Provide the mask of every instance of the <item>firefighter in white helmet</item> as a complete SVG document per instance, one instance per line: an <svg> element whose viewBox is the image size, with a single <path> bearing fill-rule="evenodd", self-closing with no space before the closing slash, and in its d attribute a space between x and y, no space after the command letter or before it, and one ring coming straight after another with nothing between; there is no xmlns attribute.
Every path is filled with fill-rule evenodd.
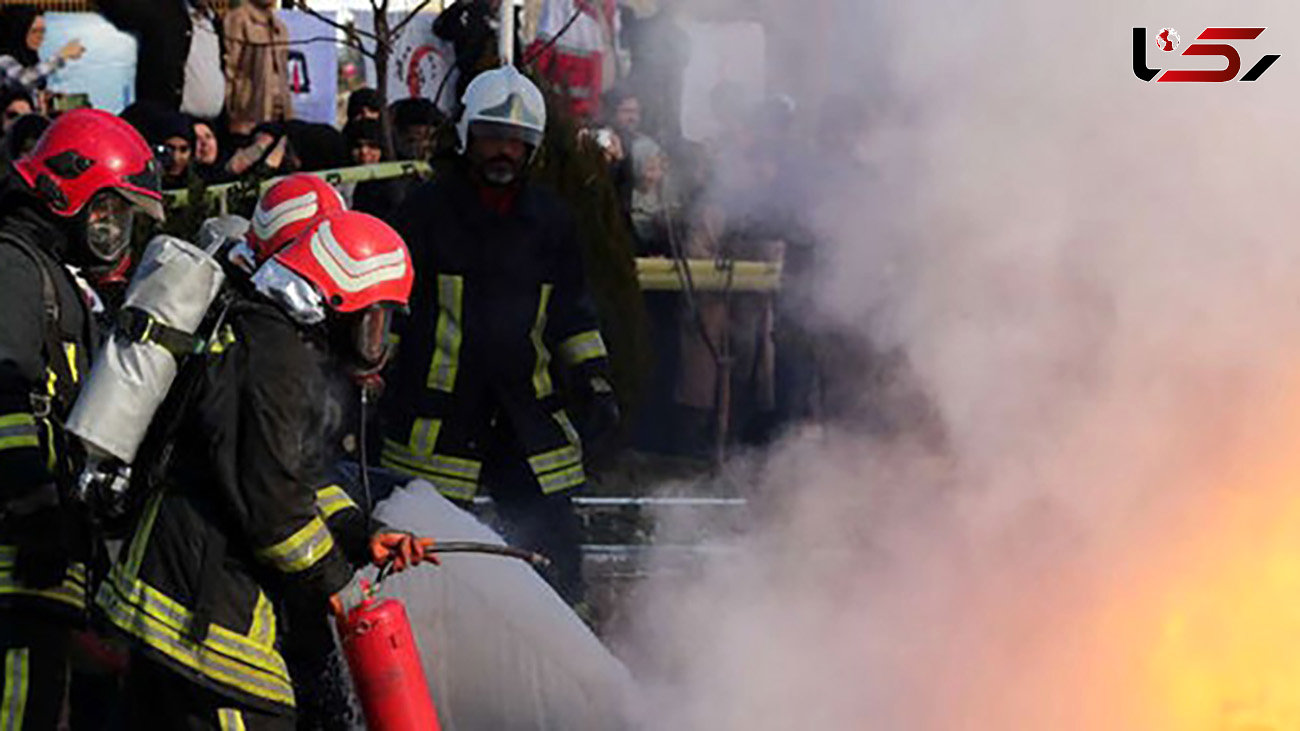
<svg viewBox="0 0 1300 731"><path fill-rule="evenodd" d="M544 138L547 111L541 91L513 67L504 67L482 73L467 86L458 130L460 154L449 172L411 193L396 216L395 227L411 245L417 274L409 316L396 325L402 341L384 408L383 465L407 475L424 479L449 498L468 502L482 486L491 494L510 543L548 555L555 566L547 578L570 603L581 603L584 591L580 565L580 530L569 495L585 483L582 440L569 415L571 406L581 405L579 425L587 438L602 436L617 426L618 409L608 376L608 357L584 277L574 222L569 210L555 195L529 182L526 171Z"/></svg>

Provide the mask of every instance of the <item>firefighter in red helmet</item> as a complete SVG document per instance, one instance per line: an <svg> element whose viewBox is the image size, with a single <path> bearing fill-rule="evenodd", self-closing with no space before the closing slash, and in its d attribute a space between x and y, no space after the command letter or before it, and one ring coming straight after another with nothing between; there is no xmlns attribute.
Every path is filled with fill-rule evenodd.
<svg viewBox="0 0 1300 731"><path fill-rule="evenodd" d="M336 377L371 378L387 362L392 312L406 306L412 284L412 264L402 239L380 220L359 213L342 211L316 219L298 238L264 262L251 279L251 291L236 298L227 311L219 346L207 354L191 400L182 409L159 491L151 495L95 600L109 622L133 641L132 672L127 686L132 728L219 729L293 729L295 721L293 681L281 652L279 607L289 603L329 613L334 596L348 585L358 564L394 562L397 569L421 561L430 541L374 525L366 540L350 541L334 530L334 507L348 499L339 491L323 501L317 491L331 460L318 447L327 440L318 427L329 419L323 397Z"/></svg>
<svg viewBox="0 0 1300 731"><path fill-rule="evenodd" d="M85 280L115 269L127 250L136 214L162 219L163 209L158 172L149 146L129 124L106 112L80 109L60 116L45 132L31 152L17 161L0 194L0 349L0 537L0 647L5 675L0 710L0 728L55 729L67 690L69 633L84 623L91 538L72 497L80 456L62 428L98 340L92 308L96 298Z"/></svg>

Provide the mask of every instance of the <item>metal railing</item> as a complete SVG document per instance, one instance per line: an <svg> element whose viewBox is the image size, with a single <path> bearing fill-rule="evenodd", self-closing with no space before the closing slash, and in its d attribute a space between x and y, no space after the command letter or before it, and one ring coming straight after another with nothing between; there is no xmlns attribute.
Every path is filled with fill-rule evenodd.
<svg viewBox="0 0 1300 731"><path fill-rule="evenodd" d="M644 291L683 291L688 280L697 291L774 292L780 289L782 267L780 262L700 259L677 260L665 258L638 258L636 262L639 283ZM415 176L425 177L432 173L431 166L425 162L399 161L318 171L314 173L333 185ZM239 184L230 183L208 187L204 193L208 199L217 201L219 211L224 214L229 211L228 196ZM189 201L189 190L172 190L165 193L170 206L185 206ZM263 191L279 179L273 178L260 184Z"/></svg>

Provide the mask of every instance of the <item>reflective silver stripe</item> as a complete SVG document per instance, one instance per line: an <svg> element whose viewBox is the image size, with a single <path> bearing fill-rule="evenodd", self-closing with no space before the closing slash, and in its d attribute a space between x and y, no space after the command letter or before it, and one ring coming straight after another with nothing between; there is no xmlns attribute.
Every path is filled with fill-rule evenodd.
<svg viewBox="0 0 1300 731"><path fill-rule="evenodd" d="M602 337L598 331L592 330L577 334L560 343L559 350L562 358L567 365L576 365L589 360L608 357L608 352Z"/></svg>
<svg viewBox="0 0 1300 731"><path fill-rule="evenodd" d="M98 591L97 604L118 628L177 662L202 674L223 685L291 707L295 704L292 688L284 661L273 649L273 630L269 646L264 647L220 625L212 624L207 638L200 646L184 637L190 618L189 612L161 593L141 581L125 578L116 565Z"/></svg>
<svg viewBox="0 0 1300 731"><path fill-rule="evenodd" d="M341 511L358 507L342 488L336 485L331 485L316 491L316 498L315 507L319 514L327 521Z"/></svg>
<svg viewBox="0 0 1300 731"><path fill-rule="evenodd" d="M549 371L549 367L551 355L543 340L547 320L549 300L554 286L548 283L542 283L538 307L533 328L529 334L535 350L536 360L533 378L533 383L536 395L540 398L550 395L553 391L553 385Z"/></svg>
<svg viewBox="0 0 1300 731"><path fill-rule="evenodd" d="M441 420L434 419L416 418L413 422L409 441L411 456L431 456L434 452L442 424Z"/></svg>
<svg viewBox="0 0 1300 731"><path fill-rule="evenodd" d="M471 481L478 481L482 467L482 463L474 460L446 455L430 454L426 456L414 453L399 443L391 440L385 440L383 455L431 471L455 478Z"/></svg>
<svg viewBox="0 0 1300 731"><path fill-rule="evenodd" d="M544 494L548 494L565 489L575 487L585 482L585 475L582 465L578 464L572 467L545 475L538 478L539 484Z"/></svg>
<svg viewBox="0 0 1300 731"><path fill-rule="evenodd" d="M30 682L29 648L17 648L5 652L3 698L0 702L0 728L4 731L21 731L24 722L25 710Z"/></svg>
<svg viewBox="0 0 1300 731"><path fill-rule="evenodd" d="M462 500L469 500L473 498L478 486L477 481L469 481L446 476L429 470L420 466L395 457L386 450L381 457L381 466L412 477L425 480L432 484L438 492L450 498Z"/></svg>
<svg viewBox="0 0 1300 731"><path fill-rule="evenodd" d="M564 447L531 457L527 461L535 474L540 475L551 471L581 463L582 457L581 450L571 444Z"/></svg>
<svg viewBox="0 0 1300 731"><path fill-rule="evenodd" d="M302 527L287 538L271 546L256 550L259 557L286 573L294 573L309 569L327 556L334 547L334 540L328 528L319 516L313 516Z"/></svg>
<svg viewBox="0 0 1300 731"><path fill-rule="evenodd" d="M30 448L39 447L39 432L33 415L25 413L17 413L0 416L0 449Z"/></svg>
<svg viewBox="0 0 1300 731"><path fill-rule="evenodd" d="M463 336L462 328L463 318L463 280L461 276L439 274L438 279L438 297L439 309L434 338L435 347L426 381L427 388L448 392L454 391L458 370L458 364Z"/></svg>
<svg viewBox="0 0 1300 731"><path fill-rule="evenodd" d="M257 612L271 611L269 603L262 607L265 596L259 596L259 604L254 609L252 637L243 635L218 625L211 625L205 643L215 650L257 668L273 668L284 665L278 654L274 653L274 621L267 625L267 618ZM192 621L192 613L188 608L137 578L129 578L115 566L110 571L108 583L112 583L127 603L136 606L156 620L179 633L187 632ZM96 601L103 599L102 588ZM288 677L286 670L283 677Z"/></svg>

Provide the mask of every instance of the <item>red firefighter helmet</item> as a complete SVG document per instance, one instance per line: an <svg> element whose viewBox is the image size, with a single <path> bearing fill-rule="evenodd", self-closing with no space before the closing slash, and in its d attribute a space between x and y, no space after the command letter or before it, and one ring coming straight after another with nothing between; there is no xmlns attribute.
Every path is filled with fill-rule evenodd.
<svg viewBox="0 0 1300 731"><path fill-rule="evenodd" d="M376 377L391 354L390 332L394 310L407 307L415 276L409 253L400 235L378 218L358 212L341 211L317 219L295 240L276 254L261 269L270 272L277 268L286 270L313 285L325 308L336 314L327 320L335 333L342 333L347 345L342 353L352 374L360 379Z"/></svg>
<svg viewBox="0 0 1300 731"><path fill-rule="evenodd" d="M103 110L77 109L59 116L41 136L32 150L13 165L20 176L47 204L56 215L69 218L77 215L98 192L110 189L117 191L132 204L160 222L165 218L158 165L148 144L129 123Z"/></svg>
<svg viewBox="0 0 1300 731"><path fill-rule="evenodd" d="M359 212L342 211L318 218L298 238L275 255L274 260L314 284L328 308L341 313L355 312L378 304L392 304L405 308L413 285L414 275L409 253L401 237L381 219Z"/></svg>
<svg viewBox="0 0 1300 731"><path fill-rule="evenodd" d="M291 242L320 217L346 210L346 205L336 189L315 174L297 173L276 182L261 196L255 209L247 239L259 264L275 254Z"/></svg>

